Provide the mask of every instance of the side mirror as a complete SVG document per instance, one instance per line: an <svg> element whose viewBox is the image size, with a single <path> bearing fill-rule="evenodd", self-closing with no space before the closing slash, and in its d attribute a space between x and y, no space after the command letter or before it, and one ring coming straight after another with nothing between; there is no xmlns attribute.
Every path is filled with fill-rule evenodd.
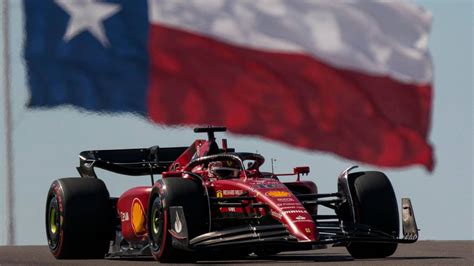
<svg viewBox="0 0 474 266"><path fill-rule="evenodd" d="M297 174L307 174L305 175L309 174L310 170L310 167L308 166L299 166L301 167L296 167L292 170L295 171L292 173Z"/></svg>
<svg viewBox="0 0 474 266"><path fill-rule="evenodd" d="M300 181L300 174L307 175L310 171L310 170L309 166L299 166L301 167L296 167L292 170L295 172L293 173L297 175L297 181Z"/></svg>

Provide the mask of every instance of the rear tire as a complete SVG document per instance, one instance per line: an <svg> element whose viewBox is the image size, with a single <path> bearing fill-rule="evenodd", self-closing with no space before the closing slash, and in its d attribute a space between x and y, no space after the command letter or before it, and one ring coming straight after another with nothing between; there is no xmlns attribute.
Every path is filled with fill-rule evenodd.
<svg viewBox="0 0 474 266"><path fill-rule="evenodd" d="M188 235L188 240L205 233L209 231L209 211L207 195L201 182L189 179L179 178L170 178L158 180L160 184L152 189L149 205L148 222L148 233L150 241L150 249L155 259L161 262L192 262L196 261L196 255L194 252L175 248L172 244L172 237L168 230L173 228L169 211L171 206L182 206L187 225Z"/></svg>
<svg viewBox="0 0 474 266"><path fill-rule="evenodd" d="M48 245L51 252L57 259L90 259L103 258L108 251L110 242L113 236L113 232L112 207L110 201L109 193L102 180L90 178L63 178L54 181L51 186L48 192L46 206L46 233L48 241Z"/></svg>
<svg viewBox="0 0 474 266"><path fill-rule="evenodd" d="M349 185L354 203L356 222L362 224L366 224L372 228L380 230L388 234L395 236L399 236L399 217L396 197L392 186L388 178L384 173L372 171L373 172L364 172L354 173L349 175ZM397 249L397 243L371 243L351 242L347 245L347 249L354 258L383 258L392 255Z"/></svg>

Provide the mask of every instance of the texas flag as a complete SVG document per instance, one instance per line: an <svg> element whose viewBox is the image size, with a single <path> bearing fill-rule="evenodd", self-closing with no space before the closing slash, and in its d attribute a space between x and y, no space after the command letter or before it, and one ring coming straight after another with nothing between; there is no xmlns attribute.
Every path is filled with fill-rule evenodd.
<svg viewBox="0 0 474 266"><path fill-rule="evenodd" d="M430 126L432 97L432 68L427 46L431 14L407 1L259 0L48 0L25 0L26 36L24 54L27 65L31 96L29 106L37 108L70 105L91 111L108 112L133 112L161 125L225 125L231 132L259 136L307 149L331 152L343 157L381 166L394 167L421 164L429 169L433 168L433 152L427 138Z"/></svg>

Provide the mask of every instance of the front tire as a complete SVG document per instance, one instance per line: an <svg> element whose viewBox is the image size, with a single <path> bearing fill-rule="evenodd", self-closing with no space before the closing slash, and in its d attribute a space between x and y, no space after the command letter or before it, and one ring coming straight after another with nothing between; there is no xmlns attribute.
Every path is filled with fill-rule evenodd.
<svg viewBox="0 0 474 266"><path fill-rule="evenodd" d="M104 183L100 179L84 178L63 178L54 181L51 186L47 194L46 211L46 233L48 241L48 245L51 252L57 259L88 259L103 258L108 251L110 240L112 239L113 231L112 208L110 201L109 193Z"/></svg>
<svg viewBox="0 0 474 266"><path fill-rule="evenodd" d="M355 219L357 223L364 224L369 226L374 229L380 230L395 237L399 235L399 217L396 197L392 186L389 180L385 174L380 172L372 171L370 172L364 172L354 173L349 175L349 185L354 203L355 213ZM383 258L394 254L397 248L397 243L373 243L351 242L347 244L347 249L354 258Z"/></svg>
<svg viewBox="0 0 474 266"><path fill-rule="evenodd" d="M150 243L151 252L155 259L161 262L192 262L196 260L196 255L193 251L178 249L172 245L172 237L168 230L172 229L169 209L174 206L181 206L185 216L188 234L188 240L205 233L209 231L209 211L207 195L203 186L200 181L182 178L168 178L157 181L160 183L154 186L151 193L149 205L148 220L148 232Z"/></svg>

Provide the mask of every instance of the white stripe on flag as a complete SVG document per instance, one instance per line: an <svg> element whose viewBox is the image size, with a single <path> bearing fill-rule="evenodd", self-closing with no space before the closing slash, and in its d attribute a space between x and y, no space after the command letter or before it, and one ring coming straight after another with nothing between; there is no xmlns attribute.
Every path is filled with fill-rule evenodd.
<svg viewBox="0 0 474 266"><path fill-rule="evenodd" d="M420 83L432 82L432 70L430 58L427 49L427 42L431 21L431 13L418 7L408 1L364 1L360 0L344 1L322 0L315 1L307 0L294 1L270 0L149 0L149 14L151 22L207 36L236 45L267 51L298 53L305 53L337 67L378 75L388 75L400 81Z"/></svg>

